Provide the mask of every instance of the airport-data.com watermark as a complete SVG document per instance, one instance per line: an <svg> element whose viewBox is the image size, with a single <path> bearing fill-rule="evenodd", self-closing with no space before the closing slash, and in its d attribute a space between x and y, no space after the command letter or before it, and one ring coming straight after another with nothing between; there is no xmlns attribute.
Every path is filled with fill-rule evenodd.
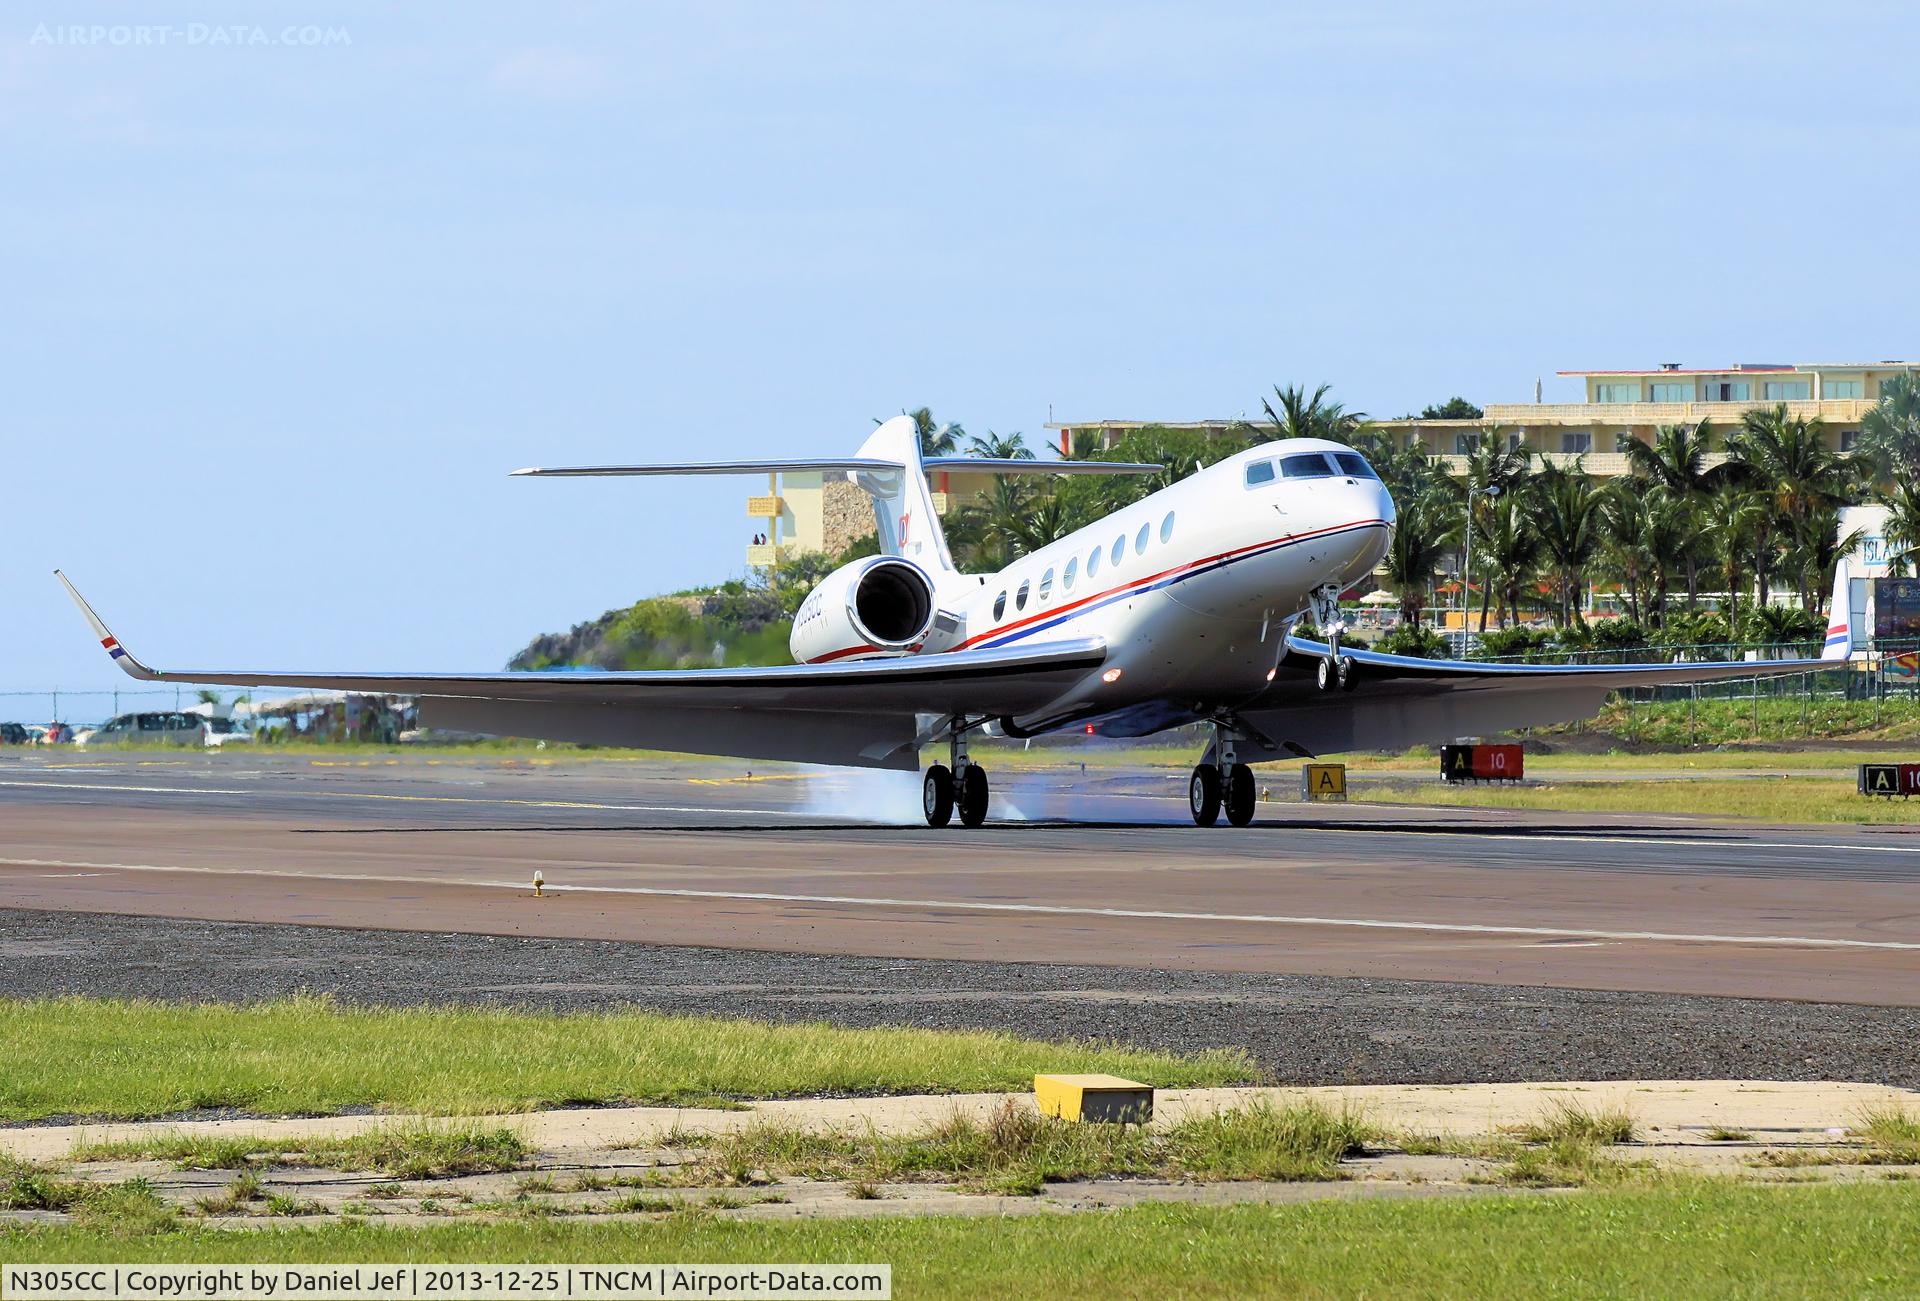
<svg viewBox="0 0 1920 1301"><path fill-rule="evenodd" d="M125 24L53 24L42 22L35 27L26 43L37 46L83 47L210 48L316 47L352 45L351 35L347 27L304 24L273 26L246 24L187 23L176 25Z"/></svg>

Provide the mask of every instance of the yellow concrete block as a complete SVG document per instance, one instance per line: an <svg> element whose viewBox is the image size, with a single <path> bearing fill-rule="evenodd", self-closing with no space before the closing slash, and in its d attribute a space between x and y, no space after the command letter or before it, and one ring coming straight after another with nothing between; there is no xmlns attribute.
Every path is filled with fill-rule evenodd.
<svg viewBox="0 0 1920 1301"><path fill-rule="evenodd" d="M1035 1077L1034 1089L1037 1106L1042 1114L1076 1122L1111 1123L1146 1123L1153 1116L1153 1089L1149 1086L1106 1074L1042 1074Z"/></svg>
<svg viewBox="0 0 1920 1301"><path fill-rule="evenodd" d="M774 517L782 514L784 504L782 498L776 495L761 495L748 497L747 513L748 517Z"/></svg>

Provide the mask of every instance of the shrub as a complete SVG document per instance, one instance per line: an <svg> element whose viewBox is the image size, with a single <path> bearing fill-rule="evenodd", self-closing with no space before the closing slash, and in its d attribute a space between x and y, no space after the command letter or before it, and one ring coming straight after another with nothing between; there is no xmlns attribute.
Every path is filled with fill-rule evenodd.
<svg viewBox="0 0 1920 1301"><path fill-rule="evenodd" d="M1480 635L1478 657L1491 659L1522 658L1535 661L1555 648L1555 638L1551 631L1521 626L1491 631Z"/></svg>
<svg viewBox="0 0 1920 1301"><path fill-rule="evenodd" d="M1638 622L1623 616L1595 621L1591 626L1591 644L1595 650L1609 651L1638 650L1648 645L1647 631Z"/></svg>
<svg viewBox="0 0 1920 1301"><path fill-rule="evenodd" d="M1441 635L1428 628L1417 628L1404 623L1395 626L1375 643L1374 649L1389 654L1426 658L1444 658L1447 654L1447 643Z"/></svg>

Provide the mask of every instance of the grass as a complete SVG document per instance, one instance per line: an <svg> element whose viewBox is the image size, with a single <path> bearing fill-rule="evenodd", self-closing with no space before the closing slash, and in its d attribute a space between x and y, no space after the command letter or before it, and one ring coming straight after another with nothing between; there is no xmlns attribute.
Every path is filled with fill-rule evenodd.
<svg viewBox="0 0 1920 1301"><path fill-rule="evenodd" d="M1856 1135L1866 1140L1873 1164L1920 1164L1920 1117L1898 1105L1889 1103L1865 1108L1852 1129Z"/></svg>
<svg viewBox="0 0 1920 1301"><path fill-rule="evenodd" d="M1340 1178L1339 1159L1360 1151L1372 1132L1352 1111L1336 1112L1314 1100L1281 1106L1263 1102L1187 1120L1160 1131L1136 1126L1075 1124L1041 1116L1009 1101L982 1121L958 1112L920 1133L905 1136L810 1132L775 1124L758 1124L716 1136L697 1160L673 1171L674 1182L752 1184L790 1177L846 1180L852 1197L861 1198L882 1182L928 1180L954 1183L966 1189L1016 1195L1036 1195L1047 1182L1107 1175L1158 1176L1211 1180L1326 1180Z"/></svg>
<svg viewBox="0 0 1920 1301"><path fill-rule="evenodd" d="M1551 1101L1545 1114L1539 1120L1517 1127L1514 1133L1521 1141L1536 1144L1564 1142L1599 1145L1629 1143L1636 1138L1636 1125L1631 1113L1624 1107L1590 1108L1579 1102L1557 1097Z"/></svg>
<svg viewBox="0 0 1920 1301"><path fill-rule="evenodd" d="M116 1234L143 1234L164 1231L178 1222L179 1212L162 1201L146 1179L135 1178L111 1185L63 1178L59 1171L45 1165L22 1161L0 1153L0 1211L50 1211L72 1215L77 1225L91 1231ZM0 1250L9 1242L6 1233L0 1230Z"/></svg>
<svg viewBox="0 0 1920 1301"><path fill-rule="evenodd" d="M1711 1142L1743 1142L1750 1141L1753 1136L1751 1132L1746 1130L1716 1126L1706 1131L1704 1137Z"/></svg>
<svg viewBox="0 0 1920 1301"><path fill-rule="evenodd" d="M1788 777L1769 779L1604 782L1587 781L1519 786L1449 786L1436 783L1371 782L1350 787L1351 799L1435 806L1495 807L1586 812L1652 813L1804 823L1920 823L1920 801L1867 798L1856 793L1850 779Z"/></svg>
<svg viewBox="0 0 1920 1301"><path fill-rule="evenodd" d="M1221 1208L1158 1206L1076 1216L899 1218L766 1222L679 1215L646 1222L595 1223L531 1218L398 1230L372 1222L311 1222L269 1231L177 1226L130 1239L85 1226L0 1230L0 1257L21 1264L108 1259L129 1262L543 1261L644 1259L722 1262L892 1263L895 1295L916 1298L996 1298L1055 1294L1120 1298L1285 1296L1452 1297L1566 1296L1809 1297L1920 1292L1920 1184L1891 1182L1852 1187L1747 1187L1697 1180L1552 1197L1508 1195Z"/></svg>
<svg viewBox="0 0 1920 1301"><path fill-rule="evenodd" d="M73 998L0 1000L0 1120L31 1120L65 1113L122 1118L162 1116L218 1107L272 1114L325 1114L353 1105L444 1114L489 1114L577 1104L685 1102L701 1098L1025 1090L1038 1071L1109 1072L1163 1087L1238 1083L1259 1078L1253 1059L1236 1049L1181 1056L1087 1043L1050 1043L1001 1033L839 1028L672 1016L643 1012L550 1014L467 1008L394 1009L342 1007L324 999L303 997L235 1007Z"/></svg>
<svg viewBox="0 0 1920 1301"><path fill-rule="evenodd" d="M443 1123L414 1123L383 1127L358 1134L334 1138L270 1139L182 1134L163 1134L83 1145L75 1149L71 1158L80 1161L121 1160L167 1160L184 1169L243 1169L262 1165L299 1166L388 1173L407 1180L511 1170L522 1162L528 1151L520 1136L510 1129Z"/></svg>

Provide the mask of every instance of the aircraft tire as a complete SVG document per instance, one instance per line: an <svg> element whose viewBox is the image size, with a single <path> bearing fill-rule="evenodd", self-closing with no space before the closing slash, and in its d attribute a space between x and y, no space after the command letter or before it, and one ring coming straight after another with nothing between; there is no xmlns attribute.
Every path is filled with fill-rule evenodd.
<svg viewBox="0 0 1920 1301"><path fill-rule="evenodd" d="M1357 667L1350 656L1341 656L1337 672L1339 690L1348 692L1352 691L1358 686L1358 678Z"/></svg>
<svg viewBox="0 0 1920 1301"><path fill-rule="evenodd" d="M1318 661L1316 681L1319 690L1323 692L1332 692L1339 689L1339 674L1336 666L1331 658L1323 657Z"/></svg>
<svg viewBox="0 0 1920 1301"><path fill-rule="evenodd" d="M1249 825L1254 819L1256 807L1256 784L1251 767L1243 763L1235 763L1229 769L1225 783L1224 806L1228 820L1235 828Z"/></svg>
<svg viewBox="0 0 1920 1301"><path fill-rule="evenodd" d="M978 765L969 763L963 770L959 786L958 803L961 825L971 828L980 826L986 819L989 801L989 785L986 771Z"/></svg>
<svg viewBox="0 0 1920 1301"><path fill-rule="evenodd" d="M945 765L934 764L927 769L923 783L923 811L928 825L932 827L943 827L949 825L954 810L955 794L951 771Z"/></svg>
<svg viewBox="0 0 1920 1301"><path fill-rule="evenodd" d="M1221 805L1221 784L1220 771L1215 765L1203 763L1194 767L1190 780L1189 794L1191 814L1196 825L1206 827L1216 825Z"/></svg>

